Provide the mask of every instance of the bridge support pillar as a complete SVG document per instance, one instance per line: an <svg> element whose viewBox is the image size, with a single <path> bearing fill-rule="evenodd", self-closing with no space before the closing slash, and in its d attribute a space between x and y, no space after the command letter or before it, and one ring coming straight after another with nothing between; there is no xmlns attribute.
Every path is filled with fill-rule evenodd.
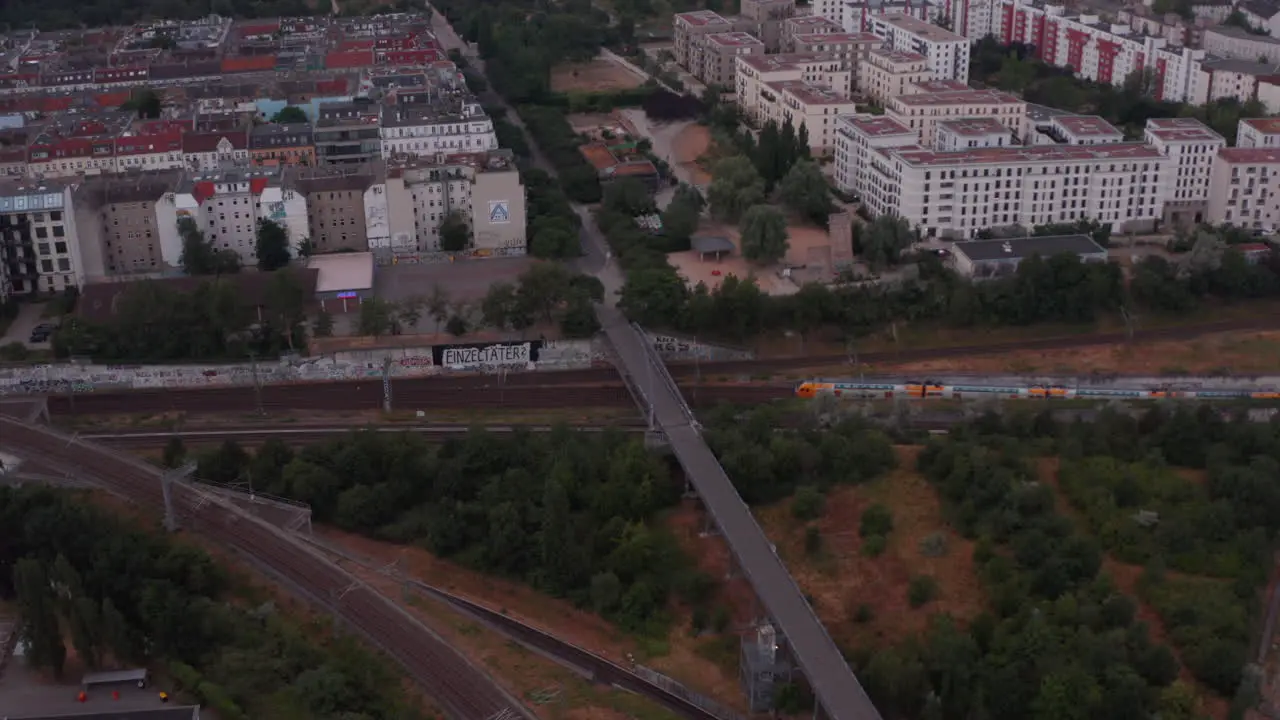
<svg viewBox="0 0 1280 720"><path fill-rule="evenodd" d="M172 486L174 482L185 480L195 472L197 466L193 461L183 466L165 472L161 477L162 493L164 505L164 527L169 532L175 532L179 527L177 516L172 497Z"/></svg>

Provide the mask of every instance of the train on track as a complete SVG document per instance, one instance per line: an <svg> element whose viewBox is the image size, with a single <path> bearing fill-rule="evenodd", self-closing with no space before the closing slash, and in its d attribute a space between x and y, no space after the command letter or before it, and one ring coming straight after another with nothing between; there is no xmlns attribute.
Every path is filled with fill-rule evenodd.
<svg viewBox="0 0 1280 720"><path fill-rule="evenodd" d="M1001 398L1018 399L1133 399L1142 400L1165 399L1256 399L1273 400L1280 399L1280 389L1207 389L1098 387L1054 385L987 385L943 383L928 380L908 381L897 383L885 382L831 381L814 380L800 383L794 393L801 398L813 398L823 396L862 398L957 399Z"/></svg>

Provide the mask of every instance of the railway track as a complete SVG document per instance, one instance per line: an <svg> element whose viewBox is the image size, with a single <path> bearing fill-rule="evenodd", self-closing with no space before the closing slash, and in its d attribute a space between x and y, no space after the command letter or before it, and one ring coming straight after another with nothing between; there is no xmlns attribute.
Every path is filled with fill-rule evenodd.
<svg viewBox="0 0 1280 720"><path fill-rule="evenodd" d="M532 719L531 715L462 655L385 598L355 580L353 576L278 529L234 511L188 483L173 484L174 505L187 525L247 558L315 604L333 609L339 617L401 664L448 714L457 720ZM13 450L28 458L35 467L97 481L102 487L160 512L163 507L159 470L143 462L85 444L55 432L0 418L0 437Z"/></svg>
<svg viewBox="0 0 1280 720"><path fill-rule="evenodd" d="M370 426L341 425L292 428L257 426L209 429L182 429L94 433L78 433L80 439L117 448L147 448L161 446L175 436L193 444L235 441L243 445L249 445L275 439L290 443L304 443L320 442L356 431L370 431L384 433L415 433L431 440L445 440L462 436L469 432L473 426L464 424L439 424L424 426L395 424ZM633 433L643 433L647 426L641 422L633 422L593 426L574 426L574 432L601 432L610 429ZM546 425L496 425L483 428L489 433L508 434L521 431L532 432L549 432L552 428Z"/></svg>
<svg viewBox="0 0 1280 720"><path fill-rule="evenodd" d="M401 380L393 383L393 405L398 410L503 409L546 409L635 407L635 400L614 373L611 384L562 386L557 385L501 387L472 384L466 387L455 387L417 380ZM49 411L53 416L181 412L186 413L254 413L260 407L254 387L211 388L97 393L49 396ZM261 409L268 414L297 410L332 411L380 411L383 406L383 389L380 381L363 383L322 383L262 387ZM684 388L696 406L708 407L720 403L756 403L792 397L793 389L788 386L708 385Z"/></svg>

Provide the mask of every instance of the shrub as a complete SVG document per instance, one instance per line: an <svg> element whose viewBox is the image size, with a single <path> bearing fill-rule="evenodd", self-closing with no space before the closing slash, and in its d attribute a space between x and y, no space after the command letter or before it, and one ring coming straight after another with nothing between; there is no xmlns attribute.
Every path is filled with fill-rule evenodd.
<svg viewBox="0 0 1280 720"><path fill-rule="evenodd" d="M948 549L947 537L942 532L935 532L927 536L920 541L919 546L920 553L924 556L933 558L946 556Z"/></svg>
<svg viewBox="0 0 1280 720"><path fill-rule="evenodd" d="M862 514L859 531L861 537L866 538L873 536L886 536L893 530L893 520L892 513L887 506L877 503L867 508Z"/></svg>
<svg viewBox="0 0 1280 720"><path fill-rule="evenodd" d="M862 549L862 554L868 557L877 557L884 553L887 548L887 538L883 535L872 535L864 538Z"/></svg>
<svg viewBox="0 0 1280 720"><path fill-rule="evenodd" d="M824 509L825 499L821 492L812 486L802 486L797 489L792 501L791 508L792 515L798 519L808 521L820 517Z"/></svg>
<svg viewBox="0 0 1280 720"><path fill-rule="evenodd" d="M918 608L934 600L937 595L937 586L936 581L932 576L924 575L917 575L912 577L908 590L908 603L913 608Z"/></svg>

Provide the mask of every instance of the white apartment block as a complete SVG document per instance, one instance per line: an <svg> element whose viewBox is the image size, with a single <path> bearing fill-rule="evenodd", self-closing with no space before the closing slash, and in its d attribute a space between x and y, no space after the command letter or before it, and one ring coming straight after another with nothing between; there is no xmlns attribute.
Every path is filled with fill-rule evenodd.
<svg viewBox="0 0 1280 720"><path fill-rule="evenodd" d="M887 46L895 50L915 52L925 56L934 79L944 80L949 79L968 82L969 73L970 41L964 37L911 16L898 14L871 16L869 32L885 39Z"/></svg>
<svg viewBox="0 0 1280 720"><path fill-rule="evenodd" d="M1270 117L1268 118L1260 118L1242 119L1238 125L1236 148L1257 148L1280 149L1280 117Z"/></svg>
<svg viewBox="0 0 1280 720"><path fill-rule="evenodd" d="M1118 143L1094 146L1016 146L945 152L913 148L881 150L871 153L864 201L871 213L902 216L926 237L968 238L985 228L1013 225L1030 226L1092 219L1108 225L1118 232L1151 228L1161 218L1161 168L1171 161L1153 148L1139 143Z"/></svg>
<svg viewBox="0 0 1280 720"><path fill-rule="evenodd" d="M843 0L840 21L846 32L870 32L872 18L883 15L896 14L917 18L922 21L929 22L940 18L944 11L943 7L930 0Z"/></svg>
<svg viewBox="0 0 1280 720"><path fill-rule="evenodd" d="M811 0L810 7L811 5L812 15L825 18L839 25L843 25L844 9L844 0Z"/></svg>
<svg viewBox="0 0 1280 720"><path fill-rule="evenodd" d="M1209 183L1214 162L1219 150L1227 145L1224 138L1194 118L1154 118L1148 120L1144 135L1144 141L1162 155L1170 159L1169 163L1162 167L1161 194L1165 204L1165 217L1172 221L1185 212L1187 220L1202 221L1209 193Z"/></svg>
<svg viewBox="0 0 1280 720"><path fill-rule="evenodd" d="M461 215L471 227L473 249L508 254L523 254L526 246L526 216L525 193L512 153L507 149L483 153L469 153L437 158L396 158L389 161L385 182L372 185L364 194L369 249L388 248L396 252L441 252L439 227L452 212Z"/></svg>
<svg viewBox="0 0 1280 720"><path fill-rule="evenodd" d="M883 47L885 41L870 33L849 33L839 32L823 34L801 34L793 37L793 44L796 52L807 53L819 53L841 61L845 68L856 74L858 66L865 61L871 51Z"/></svg>
<svg viewBox="0 0 1280 720"><path fill-rule="evenodd" d="M818 14L789 17L782 23L781 52L785 53L796 52L795 39L798 35L823 35L843 32L843 28L838 21L834 21Z"/></svg>
<svg viewBox="0 0 1280 720"><path fill-rule="evenodd" d="M1186 101L1195 104L1203 104L1224 99L1233 99L1243 102L1257 99L1262 101L1268 112L1280 112L1280 103L1270 96L1267 86L1280 82L1280 64L1263 63L1246 60L1229 60L1208 58L1196 63L1193 67Z"/></svg>
<svg viewBox="0 0 1280 720"><path fill-rule="evenodd" d="M883 107L892 98L912 93L912 88L918 83L929 79L931 75L927 60L922 54L905 51L880 49L871 51L865 61L858 65L858 92L868 100Z"/></svg>
<svg viewBox="0 0 1280 720"><path fill-rule="evenodd" d="M1096 15L1070 15L1064 6L1021 0L999 0L997 39L1004 43L1023 43L1035 46L1036 56L1052 65L1072 68L1077 76L1104 84L1121 85L1134 72L1150 69L1154 74L1156 99L1177 102L1188 99L1194 67L1205 58L1205 51L1171 46L1165 38L1145 36L1120 23L1105 23Z"/></svg>
<svg viewBox="0 0 1280 720"><path fill-rule="evenodd" d="M989 117L998 120L1016 134L1021 130L1026 111L1026 102L1008 93L991 90L966 90L932 93L919 93L890 98L885 108L887 116L918 132L920 145L932 146L935 140L935 129L938 122L951 119Z"/></svg>
<svg viewBox="0 0 1280 720"><path fill-rule="evenodd" d="M68 287L80 287L84 282L84 271L75 219L72 209L72 188L71 184L0 181L0 302L16 295L30 297L61 292Z"/></svg>
<svg viewBox="0 0 1280 720"><path fill-rule="evenodd" d="M835 163L835 180L839 189L863 199L868 191L870 159L872 154L890 148L917 147L917 133L891 118L867 114L840 117L837 123Z"/></svg>
<svg viewBox="0 0 1280 720"><path fill-rule="evenodd" d="M840 60L813 54L782 54L778 55L746 55L738 57L735 87L737 105L744 118L754 125L761 126L767 113L766 106L777 102L776 94L767 88L770 83L794 82L799 81L826 88L846 96L850 95L851 74ZM769 97L762 96L762 91Z"/></svg>
<svg viewBox="0 0 1280 720"><path fill-rule="evenodd" d="M698 79L706 84L729 88L734 85L738 58L753 55L764 55L766 48L763 42L750 33L738 31L738 32L708 34L698 38L702 45L701 52L694 55L687 69Z"/></svg>
<svg viewBox="0 0 1280 720"><path fill-rule="evenodd" d="M847 95L801 81L768 82L761 94L764 123L772 120L780 126L789 121L798 133L803 127L807 132L811 156L818 157L831 155L835 148L838 116L856 113L855 104ZM772 102L768 102L770 97L777 98Z"/></svg>
<svg viewBox="0 0 1280 720"><path fill-rule="evenodd" d="M412 155L430 155L485 151L497 149L498 145L492 122L475 99L460 99L456 97L445 97L430 105L385 106L382 111L380 134L382 158L403 154Z"/></svg>
<svg viewBox="0 0 1280 720"><path fill-rule="evenodd" d="M936 129L934 148L940 151L958 151L990 147L1004 147L1013 145L1013 134L1008 127L993 118L967 118L940 122Z"/></svg>
<svg viewBox="0 0 1280 720"><path fill-rule="evenodd" d="M259 220L271 219L289 230L292 248L295 253L302 240L306 239L307 207L305 196L284 185L284 178L278 168L255 168L240 170L222 170L194 174L183 179L175 193L166 196L156 209L160 227L175 226L183 218L191 219L215 249L235 251L244 265L256 265L256 251L257 227ZM161 235L163 258L167 265L180 267L181 241L176 232L169 236Z"/></svg>
<svg viewBox="0 0 1280 720"><path fill-rule="evenodd" d="M701 36L708 34L731 32L738 29L734 23L713 11L707 10L675 14L673 21L673 54L678 65L687 69L702 64L701 58L702 46Z"/></svg>
<svg viewBox="0 0 1280 720"><path fill-rule="evenodd" d="M1280 230L1280 148L1237 147L1220 149L1213 169L1206 215L1206 221L1215 224L1225 223L1247 228L1268 231Z"/></svg>
<svg viewBox="0 0 1280 720"><path fill-rule="evenodd" d="M934 21L939 23L949 20L949 27L956 33L967 38L973 43L989 35L994 35L997 4L996 0L945 0L944 9L939 19Z"/></svg>

